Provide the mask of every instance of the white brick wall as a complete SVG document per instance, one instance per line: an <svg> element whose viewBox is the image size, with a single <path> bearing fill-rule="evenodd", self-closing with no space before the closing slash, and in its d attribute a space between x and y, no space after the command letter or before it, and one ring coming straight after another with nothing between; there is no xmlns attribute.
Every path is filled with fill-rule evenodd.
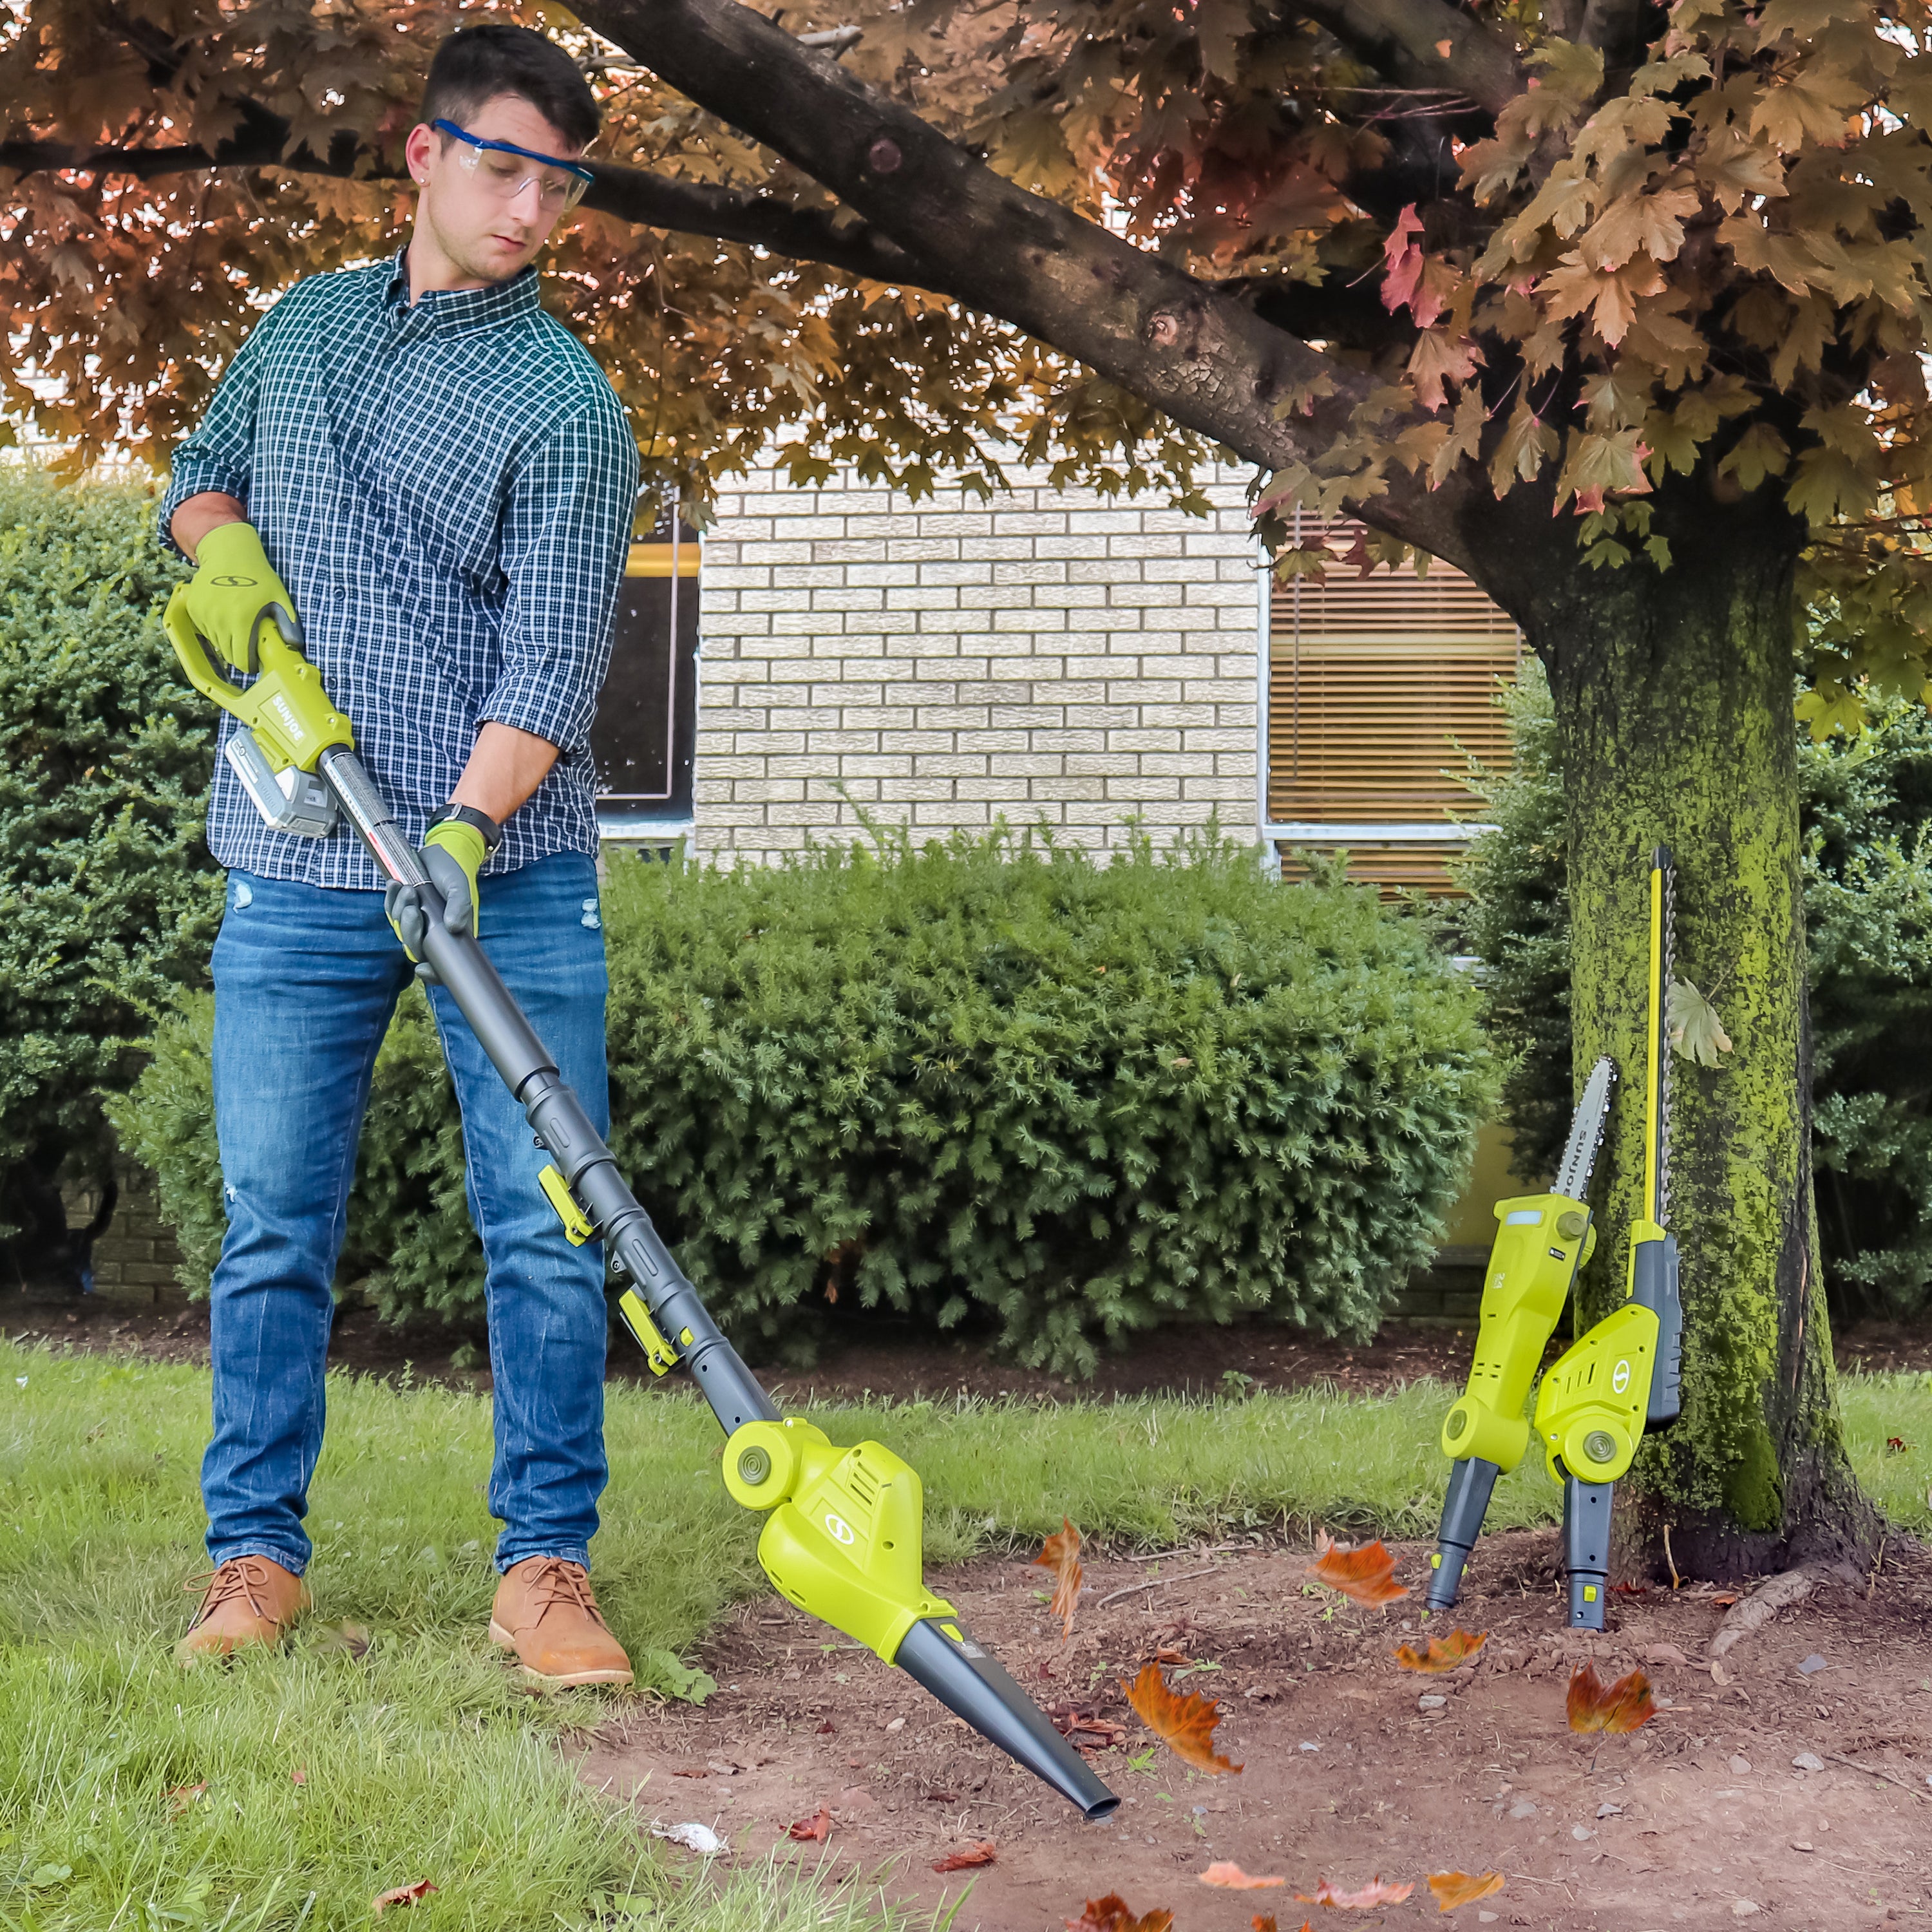
<svg viewBox="0 0 1932 1932"><path fill-rule="evenodd" d="M849 838L858 830L854 803L884 822L935 836L956 826L1049 822L1065 841L1118 846L1135 812L1158 841L1219 811L1231 832L1252 836L1255 813L1256 572L1240 474L1216 472L1205 520L1159 505L1055 490L1032 473L990 504L950 488L916 504L850 477L812 490L761 473L721 495L718 524L704 539L702 584L703 667L695 771L699 847L711 857L767 860L814 838Z"/></svg>

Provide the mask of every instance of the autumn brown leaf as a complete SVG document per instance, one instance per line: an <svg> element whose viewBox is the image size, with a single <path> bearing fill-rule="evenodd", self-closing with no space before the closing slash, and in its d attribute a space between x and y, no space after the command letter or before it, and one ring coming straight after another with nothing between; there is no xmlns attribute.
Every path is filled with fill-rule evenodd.
<svg viewBox="0 0 1932 1932"><path fill-rule="evenodd" d="M1250 1875L1236 1863L1219 1862L1212 1864L1198 1876L1200 1883L1228 1889L1250 1890L1284 1887L1288 1881L1283 1876Z"/></svg>
<svg viewBox="0 0 1932 1932"><path fill-rule="evenodd" d="M1442 1639L1430 1636L1423 1651L1405 1642L1394 1652L1394 1659L1402 1669L1429 1674L1438 1674L1452 1670L1478 1654L1486 1640L1486 1634L1473 1634L1458 1628Z"/></svg>
<svg viewBox="0 0 1932 1932"><path fill-rule="evenodd" d="M1413 1883L1387 1884L1377 1875L1366 1886L1353 1892L1340 1892L1327 1879L1320 1880L1313 1894L1295 1894L1298 1902L1312 1903L1340 1909L1364 1909L1400 1903L1409 1898L1414 1889Z"/></svg>
<svg viewBox="0 0 1932 1932"><path fill-rule="evenodd" d="M1242 1766L1214 1753L1211 1736L1221 1717L1217 1701L1196 1694L1177 1694L1167 1684L1159 1666L1149 1663L1131 1684L1122 1684L1128 1702L1150 1731L1187 1764L1210 1774L1240 1772Z"/></svg>
<svg viewBox="0 0 1932 1932"><path fill-rule="evenodd" d="M377 1895L372 1902L373 1912L379 1917L391 1906L412 1904L439 1888L425 1878L411 1884L396 1888Z"/></svg>
<svg viewBox="0 0 1932 1932"><path fill-rule="evenodd" d="M1429 1875L1427 1882L1441 1911L1446 1913L1502 1891L1505 1882L1502 1873L1494 1871L1476 1876L1456 1870Z"/></svg>
<svg viewBox="0 0 1932 1932"><path fill-rule="evenodd" d="M1635 1730L1655 1714L1648 1678L1641 1670L1634 1670L1605 1689L1592 1664L1587 1662L1578 1666L1570 1678L1566 1700L1570 1729L1578 1732L1624 1733Z"/></svg>
<svg viewBox="0 0 1932 1932"><path fill-rule="evenodd" d="M1393 1582L1394 1559L1379 1539L1352 1550L1342 1550L1324 1533L1316 1538L1317 1560L1307 1568L1316 1581L1366 1606L1379 1606L1408 1595L1408 1587Z"/></svg>
<svg viewBox="0 0 1932 1932"><path fill-rule="evenodd" d="M1258 1914L1253 1916L1251 1921L1252 1932L1280 1932L1274 1914ZM1304 1920L1304 1925L1299 1932L1312 1932L1310 1922Z"/></svg>
<svg viewBox="0 0 1932 1932"><path fill-rule="evenodd" d="M1048 1568L1055 1572L1055 1587L1049 1607L1051 1614L1061 1618L1064 1640L1070 1636L1076 1606L1082 1586L1083 1571L1078 1558L1083 1539L1069 1520L1063 1516L1063 1532L1046 1537L1042 1550L1032 1561L1034 1566Z"/></svg>
<svg viewBox="0 0 1932 1932"><path fill-rule="evenodd" d="M1082 1917L1063 1922L1069 1932L1171 1932L1174 1918L1172 1911L1158 1909L1138 1917L1118 1894L1110 1894L1101 1899L1087 1900Z"/></svg>
<svg viewBox="0 0 1932 1932"><path fill-rule="evenodd" d="M832 1821L829 1810L822 1804L813 1815L793 1822L788 1828L788 1838L796 1842L824 1842L828 1838Z"/></svg>
<svg viewBox="0 0 1932 1932"><path fill-rule="evenodd" d="M946 1873L980 1868L993 1864L997 1859L997 1842L988 1840L969 1844L946 1855L933 1864L932 1869L937 1873Z"/></svg>
<svg viewBox="0 0 1932 1932"><path fill-rule="evenodd" d="M205 1796L208 1788L207 1780L204 1780L192 1785L184 1785L172 1788L167 1795L171 1816L178 1816Z"/></svg>

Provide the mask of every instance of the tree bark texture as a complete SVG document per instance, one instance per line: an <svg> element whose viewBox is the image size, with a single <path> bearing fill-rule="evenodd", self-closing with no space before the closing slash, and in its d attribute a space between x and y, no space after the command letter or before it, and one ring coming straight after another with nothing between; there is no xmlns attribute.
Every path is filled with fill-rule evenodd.
<svg viewBox="0 0 1932 1932"><path fill-rule="evenodd" d="M1670 1224L1680 1240L1685 1318L1682 1416L1670 1430L1646 1441L1631 1480L1652 1528L1669 1525L1677 1565L1691 1574L1732 1575L1804 1556L1864 1551L1876 1527L1844 1454L1813 1204L1804 948L1792 703L1796 542L1788 524L1745 505L1717 506L1702 490L1666 520L1676 560L1661 573L1640 560L1618 570L1555 568L1537 585L1510 571L1528 638L1549 670L1568 790L1568 872L1574 922L1573 1038L1579 1080L1604 1053L1616 1062L1620 1080L1594 1192L1602 1235L1582 1289L1581 1321L1597 1320L1623 1297L1629 1222L1641 1211L1650 852L1660 842L1676 856L1676 972L1712 999L1734 1046L1712 1070L1673 1054Z"/></svg>

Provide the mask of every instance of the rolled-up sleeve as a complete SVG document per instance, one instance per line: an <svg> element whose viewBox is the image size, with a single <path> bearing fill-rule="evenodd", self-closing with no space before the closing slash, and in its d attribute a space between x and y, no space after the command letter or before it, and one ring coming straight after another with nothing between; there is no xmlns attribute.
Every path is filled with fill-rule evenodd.
<svg viewBox="0 0 1932 1932"><path fill-rule="evenodd" d="M497 722L539 736L569 754L584 749L610 656L613 620L628 544L639 474L639 456L616 394L609 390L563 416L532 448L512 479L503 524L500 563L508 580L502 630L502 674L480 710L480 722Z"/></svg>
<svg viewBox="0 0 1932 1932"><path fill-rule="evenodd" d="M188 498L207 492L220 492L248 505L252 476L257 400L268 345L292 304L286 296L263 315L225 370L201 422L193 434L176 448L172 460L170 482L158 509L158 534L164 548L184 555L173 538L170 526L174 513Z"/></svg>

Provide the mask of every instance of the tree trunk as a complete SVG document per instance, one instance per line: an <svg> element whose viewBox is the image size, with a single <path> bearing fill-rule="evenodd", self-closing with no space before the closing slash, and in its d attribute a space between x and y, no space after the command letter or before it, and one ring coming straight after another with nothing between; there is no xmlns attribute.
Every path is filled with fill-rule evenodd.
<svg viewBox="0 0 1932 1932"><path fill-rule="evenodd" d="M1630 1478L1622 1551L1669 1527L1676 1566L1688 1574L1736 1576L1818 1553L1860 1553L1874 1540L1877 1522L1851 1474L1844 1450L1813 1206L1804 951L1793 716L1794 532L1744 506L1720 507L1701 493L1671 534L1675 562L1660 573L1642 559L1601 572L1544 554L1547 570L1511 599L1550 674L1568 790L1574 1063L1579 1082L1601 1054L1614 1058L1620 1079L1593 1190L1601 1234L1581 1291L1582 1318L1594 1322L1623 1298L1629 1223L1641 1208L1650 851L1665 842L1676 858L1676 972L1711 999L1734 1046L1712 1070L1673 1057L1670 1221L1680 1241L1685 1319L1682 1415L1672 1428L1646 1441Z"/></svg>

